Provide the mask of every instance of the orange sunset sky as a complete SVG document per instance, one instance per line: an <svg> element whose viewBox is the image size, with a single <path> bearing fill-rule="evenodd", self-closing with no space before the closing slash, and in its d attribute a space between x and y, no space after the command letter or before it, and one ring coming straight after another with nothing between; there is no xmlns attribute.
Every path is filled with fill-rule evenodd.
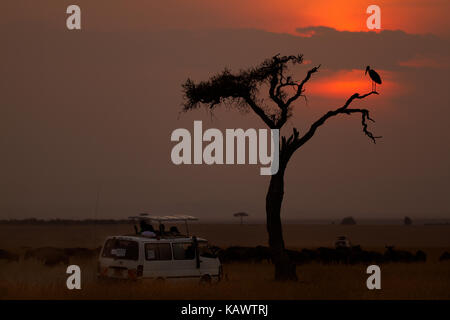
<svg viewBox="0 0 450 320"><path fill-rule="evenodd" d="M367 31L366 24L366 8L373 3L381 7L382 15L382 28L392 30L402 30L409 33L431 33L449 36L450 24L448 18L450 7L450 2L445 0L434 0L424 1L412 0L408 1L402 0L384 0L376 1L354 0L339 1L319 0L312 1L298 0L287 0L283 1L271 0L252 0L248 1L232 0L202 1L187 1L178 8L171 8L176 16L182 12L191 14L193 19L188 21L190 26L263 28L270 31L294 33L296 28L308 26L329 26L341 31ZM165 5L159 4L150 7L156 11L164 11ZM166 21L167 26L171 24L181 27L178 21ZM200 12L205 14L201 17L199 13L193 14L194 8L201 8ZM134 8L124 7L126 11L132 12ZM179 5L179 1L171 1ZM187 8L191 7L191 11Z"/></svg>
<svg viewBox="0 0 450 320"><path fill-rule="evenodd" d="M2 156L0 160L0 218L49 217L86 218L121 218L145 211L167 214L192 214L205 219L231 219L231 212L248 211L254 219L264 220L264 201L269 179L259 175L257 166L175 166L170 159L172 131L177 128L192 129L193 120L202 120L204 128L257 128L265 125L252 114L220 107L212 115L204 109L180 114L183 97L181 85L188 77L196 81L204 80L227 67L233 71L253 66L274 55L304 54L305 63L291 71L295 79L302 79L309 68L321 64L321 68L306 85L307 104L303 99L295 104L293 115L281 133L291 132L294 125L302 132L323 113L342 105L351 94L369 92L372 84L363 71L368 64L380 74L384 84L376 87L380 94L355 103L355 107L367 107L376 122L369 125L374 134L384 136L375 145L361 132L361 118L344 116L334 119L319 129L313 139L294 155L288 167L282 217L287 219L331 218L353 215L357 218L450 217L448 196L450 188L450 148L448 75L450 70L450 0L337 1L273 0L15 0L0 2L0 93L0 149ZM82 31L66 30L66 7L77 3L82 9ZM381 7L381 32L366 30L366 9L371 3ZM100 189L97 217L92 212Z"/></svg>
<svg viewBox="0 0 450 320"><path fill-rule="evenodd" d="M323 0L308 1L302 0L213 0L196 0L190 1L178 0L156 1L140 0L112 2L108 0L98 0L94 1L80 0L76 2L82 9L85 30L113 32L127 30L147 31L165 29L201 30L229 28L234 29L249 28L281 33L286 33L298 36L310 36L310 32L299 32L299 28L322 26L329 27L340 31L369 32L366 26L367 15L366 10L369 5L376 4L381 8L381 22L382 30L400 30L412 34L433 34L447 39L450 35L450 21L448 17L450 10L450 1L444 0L417 1L391 0L370 1L358 0L335 1ZM53 1L44 0L36 2L18 0L19 4L3 3L1 7L7 7L1 11L16 13L4 17L3 23L11 22L18 23L25 20L29 22L49 24L53 26L63 25L65 15L63 14L65 6L74 1L62 1L56 6ZM332 97L342 94L350 94L353 89L365 89L367 82L359 77L357 71L348 70L312 84L311 93ZM394 85L396 74L385 70L380 70L387 76L383 87L386 94L398 93L407 89L398 84ZM426 65L441 67L443 62L418 55L399 64L420 67Z"/></svg>

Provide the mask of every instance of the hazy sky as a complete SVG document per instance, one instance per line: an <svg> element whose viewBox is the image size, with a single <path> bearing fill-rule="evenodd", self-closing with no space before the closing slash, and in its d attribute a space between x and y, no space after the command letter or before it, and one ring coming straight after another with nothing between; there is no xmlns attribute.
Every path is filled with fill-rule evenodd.
<svg viewBox="0 0 450 320"><path fill-rule="evenodd" d="M182 99L181 84L188 78L203 80L226 67L236 70L254 65L275 54L304 54L307 63L292 71L300 79L312 65L323 65L305 89L309 102L299 101L285 129L291 131L293 126L303 130L318 116L343 104L350 95L370 91L370 82L363 72L368 63L380 73L384 83L379 88L380 95L356 102L355 106L368 107L376 123L370 124L372 132L384 136L375 146L361 131L360 117L336 117L326 124L291 160L286 175L285 199L282 216L291 219L325 218L342 216L396 218L406 215L425 218L450 217L448 194L450 190L450 132L448 128L450 113L449 73L450 63L449 1L378 1L382 14L382 32L367 32L365 25L367 1L183 1L179 0L163 1L134 0L122 1L32 1L17 0L1 2L0 99L1 112L0 123L0 218L50 217L69 218L122 218L144 211L160 214L192 214L204 218L227 218L237 211L248 211L253 218L265 218L264 203L269 177L259 176L259 166L176 166L171 163L171 132L178 127L192 130L193 120L203 120L203 127L228 128L264 127L262 121L252 114L219 107L213 116L203 109L180 115ZM65 29L66 6L77 3L82 9L82 31L69 31ZM97 215L94 210L98 190L100 194Z"/></svg>

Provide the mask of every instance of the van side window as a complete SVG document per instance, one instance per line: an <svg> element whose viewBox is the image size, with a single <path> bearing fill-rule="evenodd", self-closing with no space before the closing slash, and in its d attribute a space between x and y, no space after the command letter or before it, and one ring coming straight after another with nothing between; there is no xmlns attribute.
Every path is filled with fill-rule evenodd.
<svg viewBox="0 0 450 320"><path fill-rule="evenodd" d="M146 260L172 260L172 254L171 250L170 245L169 243L148 243L146 244L145 245L145 252Z"/></svg>
<svg viewBox="0 0 450 320"><path fill-rule="evenodd" d="M133 241L117 239L109 239L104 246L102 254L102 258L103 257L126 260L138 260L139 254L139 246L137 242Z"/></svg>
<svg viewBox="0 0 450 320"><path fill-rule="evenodd" d="M173 251L173 255L175 260L190 260L195 258L195 251L194 247L192 243L172 243Z"/></svg>

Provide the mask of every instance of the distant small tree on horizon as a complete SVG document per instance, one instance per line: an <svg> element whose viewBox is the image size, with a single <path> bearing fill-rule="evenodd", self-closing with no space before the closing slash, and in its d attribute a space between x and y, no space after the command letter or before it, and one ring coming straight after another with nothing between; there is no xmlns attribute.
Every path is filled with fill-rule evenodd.
<svg viewBox="0 0 450 320"><path fill-rule="evenodd" d="M244 212L236 212L238 213L234 213L233 216L235 217L239 217L240 219L240 223L242 226L243 222L243 218L245 217L247 217L250 215Z"/></svg>

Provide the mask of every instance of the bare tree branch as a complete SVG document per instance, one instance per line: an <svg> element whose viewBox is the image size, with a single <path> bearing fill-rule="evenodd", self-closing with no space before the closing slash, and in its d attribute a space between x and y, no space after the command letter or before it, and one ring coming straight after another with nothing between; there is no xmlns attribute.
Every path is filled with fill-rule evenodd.
<svg viewBox="0 0 450 320"><path fill-rule="evenodd" d="M296 93L283 104L279 120L277 122L277 128L281 128L286 122L289 116L289 108L290 104L299 98L303 94L304 90L303 88L306 82L310 80L312 74L318 71L320 65L313 68L308 71L306 77L302 80L300 84L293 82L291 82L289 78L285 83L280 83L276 89L279 96L282 88L288 86L297 86Z"/></svg>
<svg viewBox="0 0 450 320"><path fill-rule="evenodd" d="M298 99L302 94L304 92L303 87L307 81L311 78L312 74L317 72L321 65L319 65L309 70L306 76L300 84L298 85L296 94L291 97L286 103L286 107L290 107L288 106L294 101Z"/></svg>
<svg viewBox="0 0 450 320"><path fill-rule="evenodd" d="M278 77L277 75L274 75L270 82L271 86L270 84L269 94L270 98L274 101L281 110L284 108L284 103L282 99L281 94L277 92L277 94L275 91L276 87L279 82Z"/></svg>
<svg viewBox="0 0 450 320"><path fill-rule="evenodd" d="M274 129L275 127L275 122L267 116L263 109L258 106L252 98L248 97L244 97L245 102L249 105L254 112L264 121L269 128Z"/></svg>
<svg viewBox="0 0 450 320"><path fill-rule="evenodd" d="M288 140L283 137L286 142L286 146L284 147L285 151L288 148L289 157L299 148L303 145L313 137L317 129L321 126L330 118L340 114L345 114L350 115L354 113L360 113L362 117L362 122L363 130L364 134L368 136L375 144L377 139L382 137L380 136L375 136L368 130L367 125L367 120L374 121L369 115L369 111L366 109L348 109L349 105L356 99L363 99L373 94L378 94L377 92L373 91L363 95L356 93L349 98L343 106L335 110L329 111L313 123L310 128L302 137L298 138L298 131L294 127L294 132ZM292 143L287 143L289 140ZM295 132L297 131L297 135Z"/></svg>

